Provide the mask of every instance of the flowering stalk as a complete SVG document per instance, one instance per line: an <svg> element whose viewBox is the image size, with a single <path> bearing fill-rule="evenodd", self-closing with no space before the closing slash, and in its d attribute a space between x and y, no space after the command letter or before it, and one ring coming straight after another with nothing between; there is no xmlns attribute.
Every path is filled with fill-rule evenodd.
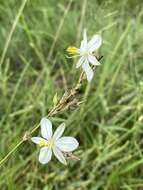
<svg viewBox="0 0 143 190"><path fill-rule="evenodd" d="M86 80L86 76L84 72L85 71L82 71L78 80L77 84L73 88L68 91L67 90L59 101L57 105L50 110L47 116L47 117L51 117L68 109L72 105L73 101L70 99L73 98L78 94L81 87L83 81ZM31 135L40 127L40 123L29 132L26 132L24 136L23 137L24 141L26 141L30 136ZM101 56L96 59L99 61L104 57L102 56ZM94 65L93 69L94 71L96 67Z"/></svg>
<svg viewBox="0 0 143 190"><path fill-rule="evenodd" d="M57 114L61 113L65 111L75 104L78 105L79 102L73 101L76 99L74 99L79 92L80 89L83 81L87 78L87 74L85 70L81 72L80 76L76 85L71 89L66 91L62 97L58 102L57 105L52 108L49 112L47 116L47 117L51 117ZM22 140L16 145L15 146L0 162L0 168L4 162L11 156L13 152L17 150L22 143L30 139L32 134L40 127L40 123L34 127L31 131L27 131L22 138ZM70 152L63 152L65 157L69 159L75 160L79 160L79 158L75 156ZM96 60L96 63L100 61L101 60L103 56L99 57L95 56L94 53L91 52L93 57L93 54ZM93 72L94 71L96 67L96 64L92 64L91 68L92 68ZM93 38L95 39L91 41L93 42L98 39ZM96 45L97 47L97 44L93 44L94 46ZM83 41L82 44L83 46ZM96 35L95 37L97 37Z"/></svg>
<svg viewBox="0 0 143 190"><path fill-rule="evenodd" d="M56 115L58 113L60 113L66 110L75 103L73 100L79 92L80 89L83 81L86 80L86 75L84 71L82 71L79 78L77 83L74 88L71 89L66 91L56 106L51 110L47 116L50 117ZM104 57L102 56L96 59L98 60L99 61ZM93 66L92 69L95 70L96 66Z"/></svg>

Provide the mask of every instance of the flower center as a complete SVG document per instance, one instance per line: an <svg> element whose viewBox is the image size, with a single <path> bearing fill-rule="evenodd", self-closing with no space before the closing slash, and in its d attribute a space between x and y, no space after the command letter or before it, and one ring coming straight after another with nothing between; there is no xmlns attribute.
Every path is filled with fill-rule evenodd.
<svg viewBox="0 0 143 190"><path fill-rule="evenodd" d="M75 47L68 47L66 51L71 55L74 55L78 53L78 49Z"/></svg>
<svg viewBox="0 0 143 190"><path fill-rule="evenodd" d="M89 55L90 54L86 51L82 53L82 57L83 56L87 58Z"/></svg>
<svg viewBox="0 0 143 190"><path fill-rule="evenodd" d="M52 138L47 141L41 140L41 142L39 144L40 147L45 147L52 148L54 145L54 140Z"/></svg>

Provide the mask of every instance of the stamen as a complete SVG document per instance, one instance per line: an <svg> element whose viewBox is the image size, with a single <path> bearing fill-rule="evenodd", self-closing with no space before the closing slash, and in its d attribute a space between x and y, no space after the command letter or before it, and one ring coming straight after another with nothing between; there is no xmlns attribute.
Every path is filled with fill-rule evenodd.
<svg viewBox="0 0 143 190"><path fill-rule="evenodd" d="M39 144L40 147L44 147L47 146L48 142L47 142L43 140L41 140Z"/></svg>
<svg viewBox="0 0 143 190"><path fill-rule="evenodd" d="M43 147L45 147L52 148L54 144L54 140L53 139L49 139L47 142L43 140L41 140L41 142L39 144L40 148Z"/></svg>
<svg viewBox="0 0 143 190"><path fill-rule="evenodd" d="M66 51L71 55L74 55L78 53L78 48L74 47L68 47Z"/></svg>

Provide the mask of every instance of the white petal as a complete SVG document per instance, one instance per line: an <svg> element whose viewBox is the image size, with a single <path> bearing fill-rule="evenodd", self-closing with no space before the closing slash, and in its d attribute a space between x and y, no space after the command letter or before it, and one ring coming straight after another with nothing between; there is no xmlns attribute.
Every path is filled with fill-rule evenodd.
<svg viewBox="0 0 143 190"><path fill-rule="evenodd" d="M82 65L84 61L84 57L81 57L78 61L76 65L76 68L78 68Z"/></svg>
<svg viewBox="0 0 143 190"><path fill-rule="evenodd" d="M56 141L56 145L61 151L66 152L71 152L76 149L79 145L78 141L74 138L72 137L62 137Z"/></svg>
<svg viewBox="0 0 143 190"><path fill-rule="evenodd" d="M44 141L47 142L46 140L40 137L33 137L31 138L32 142L35 142L33 143L38 144Z"/></svg>
<svg viewBox="0 0 143 190"><path fill-rule="evenodd" d="M62 123L56 130L53 136L53 137L55 140L59 139L62 135L65 129L65 123Z"/></svg>
<svg viewBox="0 0 143 190"><path fill-rule="evenodd" d="M57 147L54 147L53 150L54 154L59 161L65 165L67 165L67 163L63 154Z"/></svg>
<svg viewBox="0 0 143 190"><path fill-rule="evenodd" d="M82 39L79 51L79 53L81 53L87 50L87 42L83 40Z"/></svg>
<svg viewBox="0 0 143 190"><path fill-rule="evenodd" d="M89 55L88 58L88 60L91 64L96 65L100 65L100 63L98 61L95 56L91 55Z"/></svg>
<svg viewBox="0 0 143 190"><path fill-rule="evenodd" d="M87 34L86 29L84 29L83 36L83 40L87 42Z"/></svg>
<svg viewBox="0 0 143 190"><path fill-rule="evenodd" d="M102 43L102 39L100 35L94 35L90 41L88 43L88 49L91 53L92 52L96 50L100 47Z"/></svg>
<svg viewBox="0 0 143 190"><path fill-rule="evenodd" d="M79 51L81 52L86 50L87 48L87 38L86 29L84 29L83 36L83 40L81 41L80 50Z"/></svg>
<svg viewBox="0 0 143 190"><path fill-rule="evenodd" d="M85 61L82 65L82 67L84 71L86 74L88 82L90 82L92 80L93 76L93 71L88 62L89 61Z"/></svg>
<svg viewBox="0 0 143 190"><path fill-rule="evenodd" d="M41 133L42 137L45 137L43 138L48 139L52 137L52 124L50 120L46 118L42 118L40 123L41 127Z"/></svg>
<svg viewBox="0 0 143 190"><path fill-rule="evenodd" d="M52 150L46 147L44 147L40 149L39 160L40 163L44 164L48 163L51 159L52 155Z"/></svg>

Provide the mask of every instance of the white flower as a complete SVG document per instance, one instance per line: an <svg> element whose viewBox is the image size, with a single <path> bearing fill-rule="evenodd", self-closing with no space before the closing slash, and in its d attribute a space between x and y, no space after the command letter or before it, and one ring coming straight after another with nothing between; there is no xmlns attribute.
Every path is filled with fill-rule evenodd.
<svg viewBox="0 0 143 190"><path fill-rule="evenodd" d="M67 52L74 57L74 55L80 56L80 58L76 65L76 68L79 68L81 65L87 77L87 80L90 82L92 80L93 76L93 71L91 67L90 68L90 64L93 65L100 65L100 64L93 53L100 47L102 43L102 39L100 35L94 35L88 43L87 38L86 30L84 30L83 39L81 42L80 48L73 47L69 47L67 48Z"/></svg>
<svg viewBox="0 0 143 190"><path fill-rule="evenodd" d="M52 152L60 162L66 165L67 164L64 156L62 152L71 152L77 148L79 144L77 140L75 138L71 137L61 137L63 133L65 128L65 124L63 123L57 128L54 134L53 135L52 128L52 123L46 118L42 118L40 123L41 127L41 134L43 138L39 137L32 137L31 140L35 143L39 145L41 149L40 148L39 161L40 163L44 164L48 163L51 160L52 156Z"/></svg>

